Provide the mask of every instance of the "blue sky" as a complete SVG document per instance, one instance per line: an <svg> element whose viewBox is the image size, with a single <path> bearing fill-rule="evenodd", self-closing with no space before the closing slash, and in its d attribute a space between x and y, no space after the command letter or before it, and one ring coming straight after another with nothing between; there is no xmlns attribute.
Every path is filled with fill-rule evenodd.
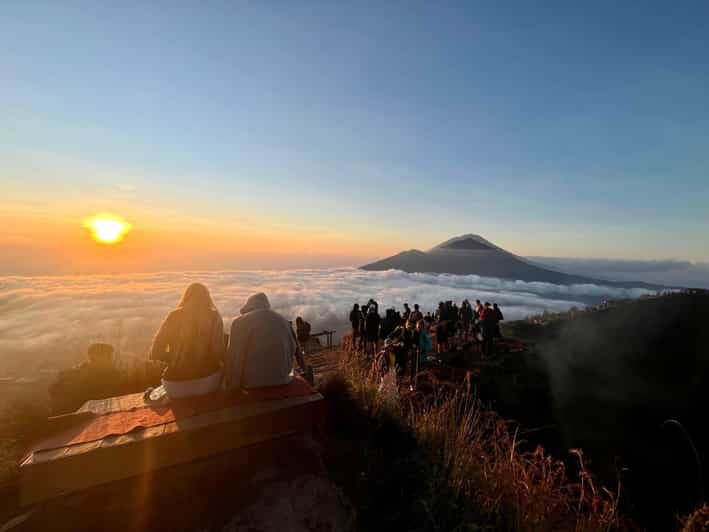
<svg viewBox="0 0 709 532"><path fill-rule="evenodd" d="M77 195L118 211L134 208L116 189L129 190L145 211L172 206L171 217L256 225L308 235L340 235L358 245L356 256L376 255L406 247L427 248L456 234L475 232L522 255L709 260L709 2L544 2L434 3L294 2L122 2L108 8L96 2L7 1L0 6L0 194L19 217L58 205L77 204Z"/></svg>

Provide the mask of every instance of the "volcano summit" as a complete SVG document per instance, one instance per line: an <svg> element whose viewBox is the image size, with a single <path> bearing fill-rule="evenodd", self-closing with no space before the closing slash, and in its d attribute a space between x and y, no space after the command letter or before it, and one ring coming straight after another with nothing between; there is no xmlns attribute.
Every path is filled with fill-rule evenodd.
<svg viewBox="0 0 709 532"><path fill-rule="evenodd" d="M628 288L637 287L657 289L662 287L641 282L616 282L569 274L544 268L515 255L495 245L478 235L466 234L446 241L427 251L412 249L384 259L362 266L363 270L374 271L396 269L411 273L430 273L441 274L474 275L532 282L540 282L569 285L574 284L594 284Z"/></svg>

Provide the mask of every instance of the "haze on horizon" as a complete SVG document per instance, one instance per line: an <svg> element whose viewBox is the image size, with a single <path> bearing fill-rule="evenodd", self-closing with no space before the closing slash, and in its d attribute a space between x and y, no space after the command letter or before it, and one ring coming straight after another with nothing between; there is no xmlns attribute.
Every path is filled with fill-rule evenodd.
<svg viewBox="0 0 709 532"><path fill-rule="evenodd" d="M358 265L411 248L427 249L455 235L474 232L521 256L709 261L709 66L709 4L703 2L625 4L604 1L582 6L561 2L509 5L462 2L349 6L318 2L283 2L187 4L125 2L111 8L88 2L9 1L0 5L0 225L0 275L222 269L330 267ZM100 212L114 212L133 226L123 241L110 247L92 240L82 221Z"/></svg>

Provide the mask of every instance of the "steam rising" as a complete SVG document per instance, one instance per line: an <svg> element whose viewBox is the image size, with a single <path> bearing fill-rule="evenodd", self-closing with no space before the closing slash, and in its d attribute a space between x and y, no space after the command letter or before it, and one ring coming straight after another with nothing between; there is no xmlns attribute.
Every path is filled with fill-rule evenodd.
<svg viewBox="0 0 709 532"><path fill-rule="evenodd" d="M275 310L292 320L300 314L313 325L313 329L332 328L341 333L348 329L347 316L354 302L362 303L374 296L382 309L391 306L401 307L404 302L419 303L424 312L432 310L440 300L480 299L500 303L507 319L517 319L546 310L560 311L596 300L639 296L650 292L642 289L624 289L593 285L559 285L470 276L410 274L399 271L369 272L351 268L319 270L191 272L106 276L56 277L0 277L0 372L25 373L37 367L61 368L81 360L88 343L94 341L108 341L120 350L123 357L144 356L156 329L167 312L176 305L184 289L189 283L199 281L208 286L227 326L250 294L259 291L266 292Z"/></svg>

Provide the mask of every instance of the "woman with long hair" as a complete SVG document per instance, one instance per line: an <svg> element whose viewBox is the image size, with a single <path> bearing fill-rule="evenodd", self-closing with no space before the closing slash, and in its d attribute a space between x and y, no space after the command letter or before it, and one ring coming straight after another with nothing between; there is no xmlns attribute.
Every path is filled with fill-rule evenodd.
<svg viewBox="0 0 709 532"><path fill-rule="evenodd" d="M219 386L226 347L222 319L212 300L208 290L203 284L193 283L187 287L176 309L170 312L160 327L153 341L150 355L151 359L164 362L167 366L163 374L163 384L169 396L179 396L198 395L213 391Z"/></svg>

